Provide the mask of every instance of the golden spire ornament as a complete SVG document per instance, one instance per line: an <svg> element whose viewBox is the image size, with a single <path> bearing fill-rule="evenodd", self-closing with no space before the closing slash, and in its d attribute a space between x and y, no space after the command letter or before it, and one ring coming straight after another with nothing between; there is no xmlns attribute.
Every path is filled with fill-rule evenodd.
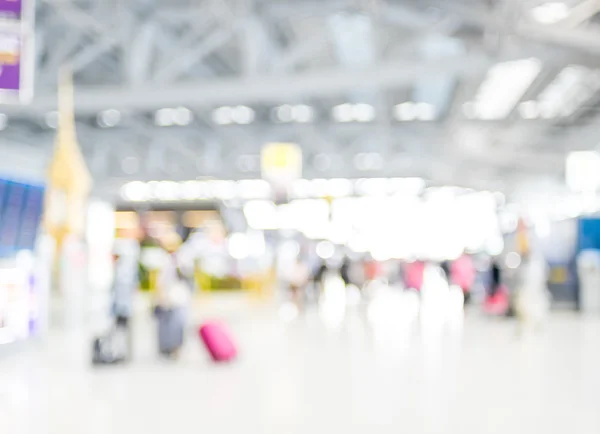
<svg viewBox="0 0 600 434"><path fill-rule="evenodd" d="M44 220L46 230L56 241L57 252L60 252L65 239L69 234L79 238L83 235L85 219L86 204L92 181L76 137L72 73L65 68L61 73L58 94L58 123L53 156L49 166L48 175L46 206Z"/></svg>

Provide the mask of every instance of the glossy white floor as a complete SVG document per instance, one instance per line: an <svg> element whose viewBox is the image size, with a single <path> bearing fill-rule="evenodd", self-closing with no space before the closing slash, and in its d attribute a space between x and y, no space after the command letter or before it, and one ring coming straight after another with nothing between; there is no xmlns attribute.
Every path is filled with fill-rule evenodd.
<svg viewBox="0 0 600 434"><path fill-rule="evenodd" d="M517 339L513 322L483 318L475 312L468 312L463 326L457 311L431 307L422 311L423 323L415 317L414 300L381 297L369 308L339 306L334 298L326 299L321 307L296 317L290 305L279 310L259 308L212 310L212 315L227 317L241 346L241 358L233 364L217 366L210 362L192 331L180 361L164 361L154 355L154 330L142 319L136 325L136 359L129 366L94 369L89 364L90 334L84 330L52 332L46 344L22 349L0 359L0 433L72 434L171 433L434 433L551 433L596 434L600 432L600 319L583 319L571 314L553 314L544 331Z"/></svg>

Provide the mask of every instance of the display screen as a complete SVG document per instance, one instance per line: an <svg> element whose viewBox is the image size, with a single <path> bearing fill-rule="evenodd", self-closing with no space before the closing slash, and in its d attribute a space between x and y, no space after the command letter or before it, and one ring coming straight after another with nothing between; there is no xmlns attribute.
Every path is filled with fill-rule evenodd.
<svg viewBox="0 0 600 434"><path fill-rule="evenodd" d="M20 250L33 250L34 248L43 208L44 191L43 187L12 181L0 180L0 257L8 257L13 256Z"/></svg>

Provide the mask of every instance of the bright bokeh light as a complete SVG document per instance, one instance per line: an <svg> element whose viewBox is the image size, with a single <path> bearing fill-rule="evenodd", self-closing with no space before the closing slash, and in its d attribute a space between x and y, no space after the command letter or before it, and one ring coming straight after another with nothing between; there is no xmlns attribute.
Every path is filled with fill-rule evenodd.
<svg viewBox="0 0 600 434"><path fill-rule="evenodd" d="M250 254L251 249L250 245L250 241L247 235L243 233L234 233L229 236L228 243L228 251L232 258L237 259L243 259L247 258Z"/></svg>
<svg viewBox="0 0 600 434"><path fill-rule="evenodd" d="M533 8L530 13L532 18L536 21L543 24L554 24L567 18L570 14L570 8L565 2L547 2Z"/></svg>
<svg viewBox="0 0 600 434"><path fill-rule="evenodd" d="M566 174L565 172L567 186L573 191L580 192L597 190L600 185L600 153L593 151L582 151L580 152L571 152L568 156L566 162Z"/></svg>
<svg viewBox="0 0 600 434"><path fill-rule="evenodd" d="M505 262L506 266L510 269L514 269L518 268L521 264L521 260L522 260L521 256L516 252L511 252L506 255Z"/></svg>
<svg viewBox="0 0 600 434"><path fill-rule="evenodd" d="M250 227L254 229L260 229L264 230L271 229L277 229L279 225L278 222L278 212L277 207L274 202L266 200L256 200L247 202L244 207L244 214Z"/></svg>
<svg viewBox="0 0 600 434"><path fill-rule="evenodd" d="M316 248L316 252L320 259L328 259L332 258L335 253L335 247L332 242L326 241L322 241L317 244Z"/></svg>

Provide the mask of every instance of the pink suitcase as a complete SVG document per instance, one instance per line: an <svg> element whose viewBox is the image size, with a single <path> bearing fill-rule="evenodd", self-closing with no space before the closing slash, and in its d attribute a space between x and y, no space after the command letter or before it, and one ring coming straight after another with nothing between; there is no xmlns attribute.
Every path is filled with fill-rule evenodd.
<svg viewBox="0 0 600 434"><path fill-rule="evenodd" d="M229 331L224 324L217 322L207 322L200 327L199 332L201 338L214 361L219 362L223 362L233 360L237 355L237 349Z"/></svg>

